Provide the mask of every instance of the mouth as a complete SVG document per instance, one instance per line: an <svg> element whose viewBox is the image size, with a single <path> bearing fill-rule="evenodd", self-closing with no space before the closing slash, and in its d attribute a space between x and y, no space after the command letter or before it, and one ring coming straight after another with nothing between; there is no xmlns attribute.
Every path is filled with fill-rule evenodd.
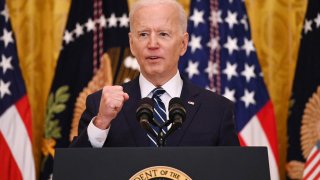
<svg viewBox="0 0 320 180"><path fill-rule="evenodd" d="M152 60L158 60L162 58L158 56L147 56L147 58L145 59Z"/></svg>

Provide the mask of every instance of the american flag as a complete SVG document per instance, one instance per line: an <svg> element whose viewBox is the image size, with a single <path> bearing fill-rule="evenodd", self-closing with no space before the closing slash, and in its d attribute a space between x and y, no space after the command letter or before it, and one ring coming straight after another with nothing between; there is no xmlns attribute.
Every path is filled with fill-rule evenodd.
<svg viewBox="0 0 320 180"><path fill-rule="evenodd" d="M307 159L304 170L303 174L303 178L304 180L311 179L309 180L316 179L320 179L320 139L315 145L311 151Z"/></svg>
<svg viewBox="0 0 320 180"><path fill-rule="evenodd" d="M250 33L250 29L246 12L244 2L240 0L191 0L188 28L190 38L189 45L187 52L180 61L179 67L180 71L192 81L197 84L224 96L235 102L236 125L241 145L246 146L266 146L268 149L270 172L272 180L279 179L278 163L279 165L276 129L274 111L265 85L255 49Z"/></svg>
<svg viewBox="0 0 320 180"><path fill-rule="evenodd" d="M32 134L31 113L26 91L19 66L15 41L12 29L10 23L8 10L4 0L0 0L0 78L0 179L11 179L15 180L22 179L34 180L36 178L34 162L32 151Z"/></svg>

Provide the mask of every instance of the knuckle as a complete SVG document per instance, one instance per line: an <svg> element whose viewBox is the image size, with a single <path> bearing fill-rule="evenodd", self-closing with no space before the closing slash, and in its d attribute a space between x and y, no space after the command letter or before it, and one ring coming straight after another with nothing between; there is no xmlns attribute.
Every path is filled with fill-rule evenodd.
<svg viewBox="0 0 320 180"><path fill-rule="evenodd" d="M115 85L115 88L120 91L123 91L123 87L119 85Z"/></svg>

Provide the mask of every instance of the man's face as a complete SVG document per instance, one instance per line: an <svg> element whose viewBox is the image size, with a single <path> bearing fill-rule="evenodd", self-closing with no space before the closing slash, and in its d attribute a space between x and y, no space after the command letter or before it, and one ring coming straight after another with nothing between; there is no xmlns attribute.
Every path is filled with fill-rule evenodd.
<svg viewBox="0 0 320 180"><path fill-rule="evenodd" d="M187 48L188 38L188 34L182 30L179 19L178 11L170 5L162 4L162 5L143 7L137 10L134 15L131 29L133 30L129 34L131 52L136 58L140 66L140 71L147 79L153 83L164 83L176 74L178 67L178 63L179 57L183 55Z"/></svg>

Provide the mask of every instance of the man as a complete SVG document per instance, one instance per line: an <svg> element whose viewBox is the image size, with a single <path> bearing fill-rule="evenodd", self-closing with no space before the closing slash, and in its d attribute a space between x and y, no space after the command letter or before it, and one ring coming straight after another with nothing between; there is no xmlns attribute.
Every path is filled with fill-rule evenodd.
<svg viewBox="0 0 320 180"><path fill-rule="evenodd" d="M162 110L168 118L168 105L171 98L176 97L180 97L186 110L186 119L181 128L172 133L167 139L166 146L216 146L239 145L234 123L233 104L225 98L216 94L193 85L187 80L181 78L178 69L178 65L179 57L183 55L186 51L188 42L187 23L186 15L181 5L174 0L141 0L135 4L130 13L130 30L129 37L131 52L136 58L140 66L140 74L138 78L121 86L107 86L87 98L86 107L79 124L79 135L73 142L71 147L107 147L111 146L115 147L124 146L156 146L155 138L148 134L139 124L135 116L139 101L145 97L152 97L158 90L153 90L158 87L163 94L158 95L157 103L162 103L165 107L162 106Z"/></svg>

